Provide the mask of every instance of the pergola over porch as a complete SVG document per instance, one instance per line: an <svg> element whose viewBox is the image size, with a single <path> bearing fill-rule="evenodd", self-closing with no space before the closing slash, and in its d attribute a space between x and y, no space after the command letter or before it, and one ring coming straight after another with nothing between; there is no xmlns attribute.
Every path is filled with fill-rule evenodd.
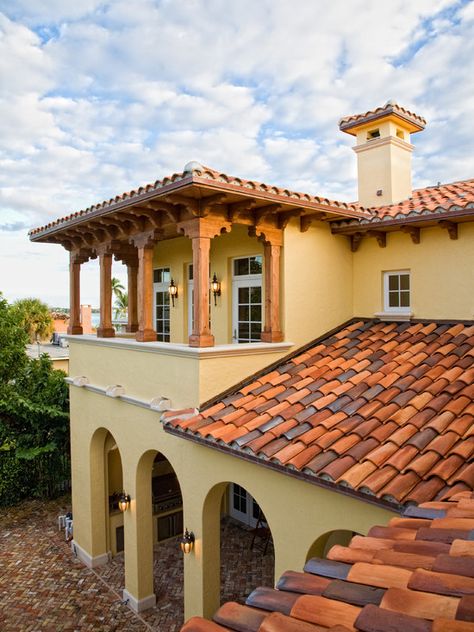
<svg viewBox="0 0 474 632"><path fill-rule="evenodd" d="M368 212L356 205L341 203L227 176L193 162L186 165L183 172L64 218L30 232L30 239L34 241L60 244L70 252L70 317L69 334L83 334L80 319L80 280L81 264L98 256L100 267L100 324L97 330L98 337L112 337L116 334L112 324L112 260L122 261L128 268L128 333L135 333L136 341L145 342L156 340L152 314L153 294L153 254L155 246L161 241L185 236L192 240L194 280L193 328L188 345L195 347L213 347L214 339L209 324L209 260L211 239L232 229L233 224L246 225L249 235L264 243L265 296L264 326L261 337L263 342L279 342L283 340L280 316L280 259L284 231L291 218L299 218L301 232L305 232L315 220L368 217Z"/></svg>

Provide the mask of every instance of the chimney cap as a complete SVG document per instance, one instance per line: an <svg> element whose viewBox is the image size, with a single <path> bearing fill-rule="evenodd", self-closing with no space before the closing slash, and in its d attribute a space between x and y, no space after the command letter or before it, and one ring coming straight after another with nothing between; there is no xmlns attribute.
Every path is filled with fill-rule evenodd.
<svg viewBox="0 0 474 632"><path fill-rule="evenodd" d="M397 104L395 100L392 99L386 102L384 106L375 109L361 114L351 115L341 118L339 122L339 129L344 132L352 135L356 135L357 131L360 127L390 116L395 117L403 121L409 127L410 133L417 132L423 130L426 124L426 120L422 117Z"/></svg>

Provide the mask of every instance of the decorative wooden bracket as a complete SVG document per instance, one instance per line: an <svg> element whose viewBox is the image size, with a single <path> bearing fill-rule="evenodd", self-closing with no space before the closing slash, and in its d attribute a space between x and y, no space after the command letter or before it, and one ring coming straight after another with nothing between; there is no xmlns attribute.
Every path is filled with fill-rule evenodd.
<svg viewBox="0 0 474 632"><path fill-rule="evenodd" d="M274 246L283 246L283 230L270 225L261 225L256 227L251 225L248 229L248 235L251 237L257 237L257 239L265 244L268 244Z"/></svg>
<svg viewBox="0 0 474 632"><path fill-rule="evenodd" d="M223 203L227 195L223 193L218 193L202 199L189 198L181 195L174 195L166 196L165 200L171 204L184 206L186 208L196 217L201 218L207 217L212 209L213 206Z"/></svg>
<svg viewBox="0 0 474 632"><path fill-rule="evenodd" d="M357 251L361 241L362 241L363 235L363 234L359 232L349 236L351 248L352 253Z"/></svg>
<svg viewBox="0 0 474 632"><path fill-rule="evenodd" d="M420 242L421 235L421 231L419 227L418 227L407 225L401 227L401 231L410 235L411 239L414 244L419 244Z"/></svg>
<svg viewBox="0 0 474 632"><path fill-rule="evenodd" d="M309 229L313 221L321 220L325 215L324 213L314 213L309 215L302 215L300 219L300 232L307 232Z"/></svg>
<svg viewBox="0 0 474 632"><path fill-rule="evenodd" d="M207 238L211 239L225 232L230 232L231 228L231 222L218 218L200 218L196 217L196 218L178 223L177 228L179 232L189 238Z"/></svg>
<svg viewBox="0 0 474 632"><path fill-rule="evenodd" d="M368 236L376 238L377 242L380 247L385 248L386 246L386 232L378 231L374 230L370 230L368 231L367 232Z"/></svg>
<svg viewBox="0 0 474 632"><path fill-rule="evenodd" d="M458 224L447 220L442 220L438 222L438 225L442 228L446 229L448 232L450 239L455 240L459 239L458 238Z"/></svg>
<svg viewBox="0 0 474 632"><path fill-rule="evenodd" d="M293 218L301 217L303 210L292 210L290 211L284 212L278 215L278 219L277 224L278 228L284 230L287 226L290 220Z"/></svg>
<svg viewBox="0 0 474 632"><path fill-rule="evenodd" d="M230 204L227 205L227 219L231 222L235 219L239 217L243 213L247 213L251 211L255 206L257 201L253 198L248 198L250 199Z"/></svg>
<svg viewBox="0 0 474 632"><path fill-rule="evenodd" d="M137 233L130 237L129 243L134 245L138 248L145 248L150 249L154 247L156 243L162 235L162 231L158 229L152 229L154 230L145 231L141 233Z"/></svg>
<svg viewBox="0 0 474 632"><path fill-rule="evenodd" d="M260 207L252 211L253 218L255 227L263 220L267 217L281 210L283 206L280 204L273 204Z"/></svg>

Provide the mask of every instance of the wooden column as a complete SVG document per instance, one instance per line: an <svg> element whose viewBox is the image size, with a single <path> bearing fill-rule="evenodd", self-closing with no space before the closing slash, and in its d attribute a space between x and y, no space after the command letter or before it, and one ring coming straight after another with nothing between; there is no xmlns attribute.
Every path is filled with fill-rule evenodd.
<svg viewBox="0 0 474 632"><path fill-rule="evenodd" d="M264 242L265 292L265 310L264 329L261 335L262 342L281 342L284 338L281 328L280 317L280 263L281 249L283 237L283 231L276 229L263 229L260 239Z"/></svg>
<svg viewBox="0 0 474 632"><path fill-rule="evenodd" d="M231 229L231 223L217 218L196 218L178 224L178 229L192 240L193 258L194 302L194 322L193 331L189 338L189 346L194 347L209 347L214 346L214 338L209 327L209 279L210 243L212 238Z"/></svg>
<svg viewBox="0 0 474 632"><path fill-rule="evenodd" d="M112 272L112 253L107 247L98 247L97 251L99 255L100 275L100 323L97 329L97 336L106 338L115 336L115 330L112 325L112 288L111 284Z"/></svg>
<svg viewBox="0 0 474 632"><path fill-rule="evenodd" d="M77 251L70 251L70 258L69 268L70 280L70 317L67 332L68 334L77 335L83 335L83 329L80 318L80 267L84 260Z"/></svg>
<svg viewBox="0 0 474 632"><path fill-rule="evenodd" d="M126 332L137 332L138 328L137 294L138 260L134 261L127 261L128 295L128 320L126 328Z"/></svg>
<svg viewBox="0 0 474 632"><path fill-rule="evenodd" d="M138 328L136 332L136 340L140 342L156 341L157 335L153 327L153 260L154 248L156 240L148 233L133 236L133 240L138 252L138 277L137 298Z"/></svg>
<svg viewBox="0 0 474 632"><path fill-rule="evenodd" d="M207 347L214 346L214 338L209 328L209 269L210 237L195 237L192 239L193 259L194 304L193 307L194 324L192 333L189 339L189 345L193 347Z"/></svg>

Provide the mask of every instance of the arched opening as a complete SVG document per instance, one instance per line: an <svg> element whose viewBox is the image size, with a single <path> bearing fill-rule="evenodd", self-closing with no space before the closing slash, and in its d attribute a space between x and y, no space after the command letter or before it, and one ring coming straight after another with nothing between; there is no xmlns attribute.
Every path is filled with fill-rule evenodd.
<svg viewBox="0 0 474 632"><path fill-rule="evenodd" d="M163 454L158 452L155 455L151 464L151 508L153 527L153 566L154 588L158 609L163 609L164 616L184 624L184 598L183 581L184 566L183 555L179 546L179 540L183 533L183 504L180 486L173 466Z"/></svg>
<svg viewBox="0 0 474 632"><path fill-rule="evenodd" d="M227 484L220 502L220 562L221 572L220 599L221 603L229 601L241 601L257 586L265 586L274 587L274 550L271 530L264 513L257 501L248 490L234 482Z"/></svg>
<svg viewBox="0 0 474 632"><path fill-rule="evenodd" d="M358 535L357 533L349 530L332 530L320 535L311 545L306 556L306 561L314 557L326 558L329 551L335 545L348 546L353 536Z"/></svg>

